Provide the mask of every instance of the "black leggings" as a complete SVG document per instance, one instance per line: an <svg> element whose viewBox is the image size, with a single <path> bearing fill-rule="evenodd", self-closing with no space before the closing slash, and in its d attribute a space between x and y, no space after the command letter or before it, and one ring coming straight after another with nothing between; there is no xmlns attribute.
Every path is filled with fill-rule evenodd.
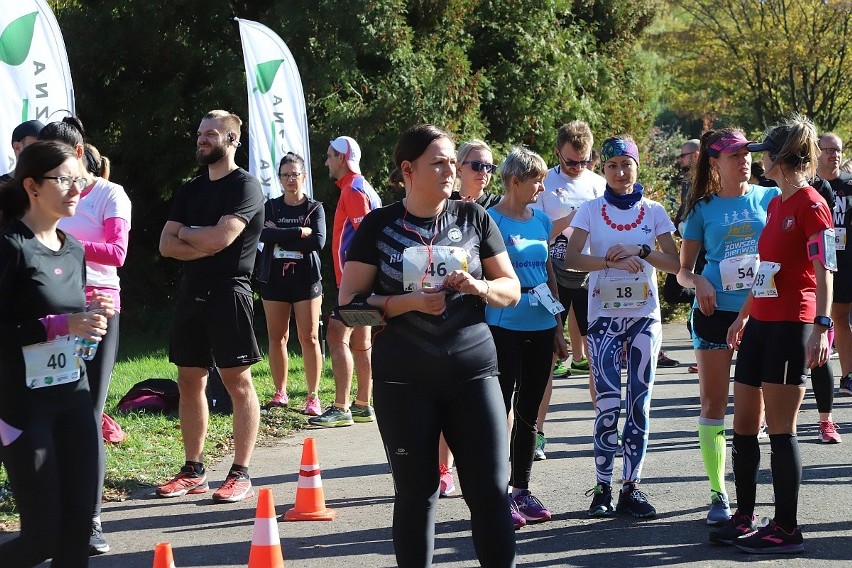
<svg viewBox="0 0 852 568"><path fill-rule="evenodd" d="M513 488L528 489L533 460L537 429L537 414L550 376L554 342L554 329L539 331L516 331L494 326L490 327L497 351L500 384L506 415L514 408L514 419L510 441L510 458L511 470L509 482Z"/></svg>
<svg viewBox="0 0 852 568"><path fill-rule="evenodd" d="M116 361L119 342L119 314L117 311L108 321L107 333L103 336L93 360L86 363L87 375L91 391L91 396L97 428L97 434L99 442L97 463L98 471L98 479L94 507L94 516L100 516L106 466L106 456L101 425L105 402L108 393L111 375Z"/></svg>
<svg viewBox="0 0 852 568"><path fill-rule="evenodd" d="M392 470L395 489L393 524L394 548L398 567L431 567L434 548L434 523L439 491L438 442L441 431L453 453L465 500L470 510L474 546L481 566L489 568L515 567L515 537L509 509L506 481L508 476L506 424L497 377L446 384L404 384L375 379L373 399L379 428Z"/></svg>
<svg viewBox="0 0 852 568"><path fill-rule="evenodd" d="M75 568L88 566L90 536L96 482L97 436L89 392L80 390L61 400L34 403L19 438L7 446L0 448L0 454L7 469L20 517L21 527L19 536L0 545L0 562L4 568L22 568L35 566L52 556L54 568Z"/></svg>

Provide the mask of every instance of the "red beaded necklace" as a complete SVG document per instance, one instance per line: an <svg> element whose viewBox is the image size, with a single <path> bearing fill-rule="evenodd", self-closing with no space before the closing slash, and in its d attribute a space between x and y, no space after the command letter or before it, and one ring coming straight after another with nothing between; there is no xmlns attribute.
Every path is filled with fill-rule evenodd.
<svg viewBox="0 0 852 568"><path fill-rule="evenodd" d="M610 219L606 212L607 204L603 204L601 208L601 216L608 226L619 231L628 231L638 227L643 221L645 214L644 205L640 205L639 213L635 221L629 224L616 224Z"/></svg>

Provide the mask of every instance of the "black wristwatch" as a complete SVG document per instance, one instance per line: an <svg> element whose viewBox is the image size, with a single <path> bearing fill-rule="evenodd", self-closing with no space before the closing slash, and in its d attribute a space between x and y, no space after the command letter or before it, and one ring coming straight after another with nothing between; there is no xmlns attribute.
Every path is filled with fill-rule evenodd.
<svg viewBox="0 0 852 568"><path fill-rule="evenodd" d="M832 319L827 316L821 315L815 317L813 323L816 325L822 326L826 328L830 329L834 327L834 323Z"/></svg>
<svg viewBox="0 0 852 568"><path fill-rule="evenodd" d="M642 244L641 246L640 244L640 252L638 256L641 259L645 259L652 251L652 250L650 246L646 244Z"/></svg>

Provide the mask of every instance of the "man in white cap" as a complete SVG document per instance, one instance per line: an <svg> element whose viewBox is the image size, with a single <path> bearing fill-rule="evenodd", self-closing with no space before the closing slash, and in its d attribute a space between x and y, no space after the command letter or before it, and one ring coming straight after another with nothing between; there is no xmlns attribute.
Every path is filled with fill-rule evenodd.
<svg viewBox="0 0 852 568"><path fill-rule="evenodd" d="M373 409L370 405L372 378L370 355L371 339L370 327L347 327L333 311L329 318L327 338L332 360L332 368L335 380L335 401L322 415L308 419L310 424L323 427L334 427L349 426L356 422L371 422L375 420ZM341 192L334 218L332 237L332 251L336 281L339 288L347 251L356 230L368 212L381 206L380 198L361 174L360 164L361 150L356 141L349 136L341 136L330 142L325 163ZM355 401L350 405L349 400L353 371L357 374L357 390Z"/></svg>
<svg viewBox="0 0 852 568"><path fill-rule="evenodd" d="M38 136L44 125L40 120L30 120L20 124L13 130L12 135L11 143L14 154L16 160L25 147L38 140ZM14 168L6 174L0 176L0 185L9 181L14 177Z"/></svg>

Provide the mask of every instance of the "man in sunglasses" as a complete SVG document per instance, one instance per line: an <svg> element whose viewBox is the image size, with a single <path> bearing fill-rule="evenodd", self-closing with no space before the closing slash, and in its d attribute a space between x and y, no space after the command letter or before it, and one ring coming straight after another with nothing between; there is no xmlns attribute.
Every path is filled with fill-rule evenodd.
<svg viewBox="0 0 852 568"><path fill-rule="evenodd" d="M587 358L585 337L588 326L587 315L588 304L587 273L564 269L565 250L568 240L567 230L574 213L583 203L603 195L606 183L604 178L589 169L594 140L589 124L576 120L563 125L558 131L554 151L558 164L549 170L544 180L544 190L532 207L543 211L553 222L550 246L550 253L556 277L560 301L566 309L562 314L564 326L566 316L570 317L569 334L571 340L572 358L570 369L561 361L556 361L553 376L564 377L572 373L589 374L589 363ZM543 430L543 425L552 392L552 382L551 378L540 407L537 421L538 433L535 454L535 460L545 459L544 448L546 441Z"/></svg>

